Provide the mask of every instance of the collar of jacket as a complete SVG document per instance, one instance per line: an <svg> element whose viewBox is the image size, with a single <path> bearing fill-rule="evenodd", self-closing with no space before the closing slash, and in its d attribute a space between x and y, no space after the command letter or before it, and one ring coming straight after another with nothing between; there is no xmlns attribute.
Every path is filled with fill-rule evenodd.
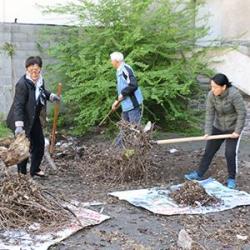
<svg viewBox="0 0 250 250"><path fill-rule="evenodd" d="M226 88L226 89L222 94L217 97L221 99L222 99L226 97L227 95L228 97L229 92L229 88Z"/></svg>
<svg viewBox="0 0 250 250"><path fill-rule="evenodd" d="M25 74L24 77L24 78L27 83L31 86L31 88L35 90L36 87L34 83L29 79L28 80Z"/></svg>
<svg viewBox="0 0 250 250"><path fill-rule="evenodd" d="M125 64L125 62L123 62L117 69L117 75L120 75L122 72L123 68Z"/></svg>

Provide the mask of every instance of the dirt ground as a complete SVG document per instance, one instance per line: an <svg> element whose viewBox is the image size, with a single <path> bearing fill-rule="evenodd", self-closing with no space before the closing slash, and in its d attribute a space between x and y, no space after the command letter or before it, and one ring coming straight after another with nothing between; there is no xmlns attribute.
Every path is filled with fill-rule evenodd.
<svg viewBox="0 0 250 250"><path fill-rule="evenodd" d="M184 182L183 175L197 166L203 153L204 142L173 145L155 145L152 149L153 164L147 180L120 184L94 177L92 169L85 168L84 175L80 176L78 167L84 166L84 150L91 145L97 145L106 148L112 141L96 136L90 136L77 141L73 139L64 144L64 149L58 152L56 163L59 168L57 172L53 171L44 163L48 175L47 179L37 181L45 186L52 192L60 194L66 199L72 199L86 202L101 201L101 205L89 207L92 209L110 216L111 218L100 225L84 229L57 245L50 248L50 250L61 250L106 249L141 250L152 249L156 250L179 249L177 245L178 234L181 229L185 229L200 247L194 249L218 249L233 250L239 249L250 250L250 206L241 207L222 212L203 215L187 215L165 216L156 215L143 209L135 207L125 202L109 196L108 192L121 190L136 189L146 187L167 186ZM238 189L250 192L250 141L245 140L241 142L239 160ZM225 160L220 151L213 162L206 176L212 176L223 183L225 183L227 175ZM247 236L246 240L237 239L237 235ZM168 151L173 148L177 149L176 154ZM74 151L68 150L76 144Z"/></svg>

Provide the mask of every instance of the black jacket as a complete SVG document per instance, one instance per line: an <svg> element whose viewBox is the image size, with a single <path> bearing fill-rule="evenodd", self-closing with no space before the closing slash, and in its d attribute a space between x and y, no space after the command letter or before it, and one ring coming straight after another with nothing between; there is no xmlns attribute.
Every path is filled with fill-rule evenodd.
<svg viewBox="0 0 250 250"><path fill-rule="evenodd" d="M15 94L12 106L11 107L9 113L7 117L7 125L13 132L15 129L15 122L20 121L24 122L24 129L27 136L29 136L35 117L41 113L44 113L43 109L46 109L46 100L49 100L51 93L44 88L44 81L40 89L44 93L45 101L44 105L38 104L35 97L35 86L33 82L27 79L25 75L17 82L15 89Z"/></svg>

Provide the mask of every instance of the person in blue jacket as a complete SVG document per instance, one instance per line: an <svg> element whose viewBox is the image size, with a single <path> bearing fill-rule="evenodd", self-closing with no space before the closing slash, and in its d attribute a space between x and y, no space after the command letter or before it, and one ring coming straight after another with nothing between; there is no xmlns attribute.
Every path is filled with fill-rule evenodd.
<svg viewBox="0 0 250 250"><path fill-rule="evenodd" d="M128 122L132 123L139 124L141 119L141 106L143 102L143 98L142 93L136 79L133 69L129 65L125 63L123 54L120 52L113 52L110 56L112 65L116 70L117 87L117 91L118 97L114 102L112 106L112 110L115 111L121 104L122 112L122 119Z"/></svg>

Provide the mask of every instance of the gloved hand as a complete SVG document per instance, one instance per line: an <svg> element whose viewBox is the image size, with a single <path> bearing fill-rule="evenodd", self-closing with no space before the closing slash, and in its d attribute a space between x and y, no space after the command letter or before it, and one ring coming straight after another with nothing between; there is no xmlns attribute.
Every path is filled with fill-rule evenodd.
<svg viewBox="0 0 250 250"><path fill-rule="evenodd" d="M120 101L117 100L116 99L112 105L112 110L113 112L117 110L118 109L120 105Z"/></svg>
<svg viewBox="0 0 250 250"><path fill-rule="evenodd" d="M25 133L25 132L22 126L18 126L17 128L16 126L15 132L15 136L17 136L17 135Z"/></svg>
<svg viewBox="0 0 250 250"><path fill-rule="evenodd" d="M53 102L60 102L61 101L61 97L53 93L51 93L50 96L50 101Z"/></svg>

